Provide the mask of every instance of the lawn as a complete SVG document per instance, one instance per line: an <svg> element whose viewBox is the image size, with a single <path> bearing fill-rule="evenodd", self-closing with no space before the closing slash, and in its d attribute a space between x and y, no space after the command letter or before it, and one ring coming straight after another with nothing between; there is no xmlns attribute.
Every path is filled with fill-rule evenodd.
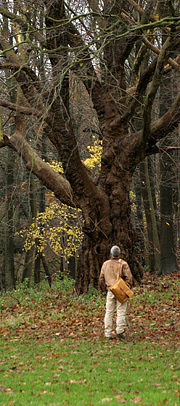
<svg viewBox="0 0 180 406"><path fill-rule="evenodd" d="M178 406L180 401L180 347L179 343L180 333L179 325L180 303L180 274L170 275L157 279L145 273L144 282L140 287L136 286L134 298L129 301L127 315L127 338L125 342L118 342L115 335L111 342L104 339L103 324L105 305L105 297L99 295L91 288L88 295L78 297L73 294L72 283L68 280L56 282L51 290L43 286L40 290L27 288L25 284L10 294L5 294L0 297L1 309L1 333L0 342L1 346L0 365L0 405L34 405L57 405L80 406L117 405L123 403L127 405L161 405Z"/></svg>

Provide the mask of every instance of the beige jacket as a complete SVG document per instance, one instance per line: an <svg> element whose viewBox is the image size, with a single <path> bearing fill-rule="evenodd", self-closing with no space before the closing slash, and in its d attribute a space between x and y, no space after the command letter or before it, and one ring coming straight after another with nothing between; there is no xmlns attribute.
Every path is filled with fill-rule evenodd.
<svg viewBox="0 0 180 406"><path fill-rule="evenodd" d="M127 282L130 286L131 288L132 284L132 274L129 266L126 261L125 261L121 259L111 259L106 261L105 261L102 266L99 279L100 286L103 287L106 285L108 289L114 284L119 277L122 277L126 283Z"/></svg>

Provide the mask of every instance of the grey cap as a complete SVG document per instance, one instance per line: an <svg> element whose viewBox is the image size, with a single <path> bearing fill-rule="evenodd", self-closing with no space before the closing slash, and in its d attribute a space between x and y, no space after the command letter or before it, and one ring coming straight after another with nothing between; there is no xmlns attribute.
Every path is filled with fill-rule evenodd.
<svg viewBox="0 0 180 406"><path fill-rule="evenodd" d="M116 245L115 245L111 248L110 253L111 253L113 257L117 257L118 258L120 254L120 252L121 252L119 247Z"/></svg>

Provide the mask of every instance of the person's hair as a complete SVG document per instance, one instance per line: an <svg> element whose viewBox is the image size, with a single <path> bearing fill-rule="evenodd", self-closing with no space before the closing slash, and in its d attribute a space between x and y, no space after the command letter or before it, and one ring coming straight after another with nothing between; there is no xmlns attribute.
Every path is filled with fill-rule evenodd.
<svg viewBox="0 0 180 406"><path fill-rule="evenodd" d="M120 254L120 252L121 252L119 247L115 245L115 246L112 247L110 251L110 252L112 255L112 256L116 258L117 257L118 258Z"/></svg>

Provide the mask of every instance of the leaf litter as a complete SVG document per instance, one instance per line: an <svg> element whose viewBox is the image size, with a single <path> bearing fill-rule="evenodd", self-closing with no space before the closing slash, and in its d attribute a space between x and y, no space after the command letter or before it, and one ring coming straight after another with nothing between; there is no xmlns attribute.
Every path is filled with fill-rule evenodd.
<svg viewBox="0 0 180 406"><path fill-rule="evenodd" d="M77 297L67 293L64 294L60 291L46 291L41 299L40 303L33 301L28 293L15 299L11 299L9 306L2 297L1 302L1 334L3 338L8 340L20 338L24 340L29 339L42 340L46 342L50 341L54 338L63 341L70 338L74 340L78 339L91 340L92 338L103 339L104 332L105 296L99 295L93 295L86 300L84 295ZM131 341L141 341L145 340L154 343L161 342L166 345L174 343L176 348L180 334L179 318L180 312L180 273L172 274L158 278L150 274L146 273L144 276L143 283L139 286L135 286L133 299L129 301L127 312L127 343ZM115 315L114 317L114 327L115 325Z"/></svg>

